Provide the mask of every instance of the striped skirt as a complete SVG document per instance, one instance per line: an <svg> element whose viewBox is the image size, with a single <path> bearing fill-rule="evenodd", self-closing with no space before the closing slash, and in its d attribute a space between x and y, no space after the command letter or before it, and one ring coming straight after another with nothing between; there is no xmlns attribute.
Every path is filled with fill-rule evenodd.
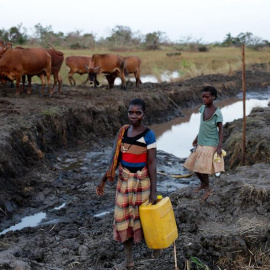
<svg viewBox="0 0 270 270"><path fill-rule="evenodd" d="M114 240L121 242L126 242L129 238L133 238L134 242L136 243L140 242L143 238L143 233L140 220L139 213L139 206L144 202L149 199L150 191L150 179L148 175L148 171L146 167L136 173L132 173L128 170L119 164L119 175L116 190L115 206L114 219L114 231L113 229Z"/></svg>
<svg viewBox="0 0 270 270"><path fill-rule="evenodd" d="M216 150L216 147L210 146L204 146L198 145L195 151L189 155L189 156L183 165L183 166L191 171L192 171L204 174L209 174L211 175L217 172L224 172L224 161L223 156L220 161L221 162L215 162L213 159L214 154Z"/></svg>

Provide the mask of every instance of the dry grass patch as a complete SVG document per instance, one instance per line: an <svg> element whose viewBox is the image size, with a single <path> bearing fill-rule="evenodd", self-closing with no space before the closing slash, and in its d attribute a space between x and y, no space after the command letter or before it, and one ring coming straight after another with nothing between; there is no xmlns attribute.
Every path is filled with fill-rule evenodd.
<svg viewBox="0 0 270 270"><path fill-rule="evenodd" d="M260 186L260 187L254 185L248 184L245 183L241 188L240 191L240 196L243 197L245 202L249 202L258 201L256 200L264 201L269 199L269 192L265 188Z"/></svg>
<svg viewBox="0 0 270 270"><path fill-rule="evenodd" d="M243 235L250 240L257 239L257 237L262 235L266 234L269 229L269 222L266 218L260 219L259 219L256 217L252 218L244 217L245 218L241 218L237 221L238 229L238 233L241 235Z"/></svg>

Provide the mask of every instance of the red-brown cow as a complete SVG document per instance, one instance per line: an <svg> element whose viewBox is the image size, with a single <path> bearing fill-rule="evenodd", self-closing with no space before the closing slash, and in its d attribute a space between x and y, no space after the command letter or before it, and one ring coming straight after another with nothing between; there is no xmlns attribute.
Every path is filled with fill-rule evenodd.
<svg viewBox="0 0 270 270"><path fill-rule="evenodd" d="M70 56L66 58L66 64L69 68L70 69L68 73L68 79L71 86L74 85L75 87L76 83L74 77L72 76L76 73L81 75L89 73L85 66L89 66L88 65L92 58L91 57L77 56ZM84 84L89 80L88 75L87 78Z"/></svg>
<svg viewBox="0 0 270 270"><path fill-rule="evenodd" d="M1 57L2 56L7 45L7 43L5 41L1 40L0 41L0 59ZM5 76L0 73L0 79L1 83L5 83L4 84L8 82L6 81L10 81L12 82L9 78Z"/></svg>
<svg viewBox="0 0 270 270"><path fill-rule="evenodd" d="M139 57L135 56L126 56L128 57L124 57L126 64L126 69L125 73L126 75L130 74L134 74L134 76L136 80L136 86L138 89L141 83L142 83L140 79L140 69L141 61ZM114 82L117 77L119 77L119 75L117 71L112 74L106 75L106 77L110 87L111 89L114 85Z"/></svg>
<svg viewBox="0 0 270 270"><path fill-rule="evenodd" d="M51 49L44 49L50 54L51 58L51 74L53 74L54 78L54 84L50 94L54 93L57 84L58 82L58 93L61 93L62 87L62 79L60 74L59 73L64 59L64 55L62 52L58 51L56 51L49 43L48 45L53 48ZM28 89L27 93L30 94L32 90L31 80L33 75L27 75L28 81ZM24 90L25 80L25 76L24 74L22 78L23 86L23 92ZM25 49L21 47L20 47L16 47L16 49ZM37 74L35 75L39 76L42 74Z"/></svg>
<svg viewBox="0 0 270 270"><path fill-rule="evenodd" d="M40 75L42 82L42 88L41 92L43 96L45 86L45 82L44 73L45 72L47 78L49 90L50 93L50 85L51 63L51 56L47 53L45 49L34 48L32 49L14 49L5 47L2 57L0 59L0 76L7 76L9 79L14 80L16 79L16 89L17 89L16 93L17 97L20 93L20 80L23 75Z"/></svg>
<svg viewBox="0 0 270 270"><path fill-rule="evenodd" d="M2 56L3 52L6 47L6 42L2 40L0 40L0 58Z"/></svg>
<svg viewBox="0 0 270 270"><path fill-rule="evenodd" d="M94 82L95 87L97 86L96 81L97 83L96 76L97 74L102 73L106 75L115 73L116 71L122 82L121 87L121 89L126 89L125 72L125 61L123 57L117 55L109 54L94 54L93 56L92 54L92 59L89 63L89 66L85 66L88 70L89 78L91 82Z"/></svg>
<svg viewBox="0 0 270 270"><path fill-rule="evenodd" d="M2 40L0 40L0 59L1 57L5 51L6 48L12 48L12 43L6 42Z"/></svg>
<svg viewBox="0 0 270 270"><path fill-rule="evenodd" d="M50 54L51 58L51 73L53 74L54 78L54 84L52 89L52 93L54 93L56 87L57 81L58 83L58 93L61 93L62 87L62 79L60 73L59 75L60 71L64 58L64 54L60 51L55 50L49 43L48 45L52 48L50 49L46 49L46 51Z"/></svg>

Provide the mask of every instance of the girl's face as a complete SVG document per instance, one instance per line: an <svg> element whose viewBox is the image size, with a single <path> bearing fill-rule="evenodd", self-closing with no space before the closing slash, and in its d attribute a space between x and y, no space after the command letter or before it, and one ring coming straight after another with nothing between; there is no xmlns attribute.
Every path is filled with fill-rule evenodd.
<svg viewBox="0 0 270 270"><path fill-rule="evenodd" d="M215 99L215 96L211 95L211 93L207 91L206 92L202 92L202 94L203 104L207 106L207 105L211 105Z"/></svg>
<svg viewBox="0 0 270 270"><path fill-rule="evenodd" d="M128 112L128 116L129 122L130 122L132 126L137 126L141 125L142 122L144 117L144 113L142 107L139 105L130 105Z"/></svg>

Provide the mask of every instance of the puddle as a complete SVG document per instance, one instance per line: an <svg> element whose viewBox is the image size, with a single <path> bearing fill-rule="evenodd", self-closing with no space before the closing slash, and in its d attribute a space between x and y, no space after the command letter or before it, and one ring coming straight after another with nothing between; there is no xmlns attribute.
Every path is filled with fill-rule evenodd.
<svg viewBox="0 0 270 270"><path fill-rule="evenodd" d="M166 196L170 194L170 193L175 191L176 190L189 186L189 183L185 184L181 183L181 180L177 179L172 179L168 178L168 179L161 181L157 181L157 193L159 193ZM186 180L185 180L185 181L189 182Z"/></svg>
<svg viewBox="0 0 270 270"><path fill-rule="evenodd" d="M60 210L60 209L65 207L66 203L64 203L59 206L60 207L55 207L54 210Z"/></svg>
<svg viewBox="0 0 270 270"><path fill-rule="evenodd" d="M163 124L151 126L155 133L157 138L157 142L158 150L162 150L166 152L170 153L180 158L186 158L190 154L190 150L192 147L192 143L195 137L197 136L200 122L200 114L198 113L198 109L200 106L192 109L183 110L184 117L177 118L169 122ZM223 115L223 124L243 117L243 103L240 99L241 95L236 98L222 101L217 101L216 105L220 108ZM270 89L264 93L260 94L253 92L247 93L246 108L246 115L249 115L252 109L257 106L262 107L266 107L270 100Z"/></svg>
<svg viewBox="0 0 270 270"><path fill-rule="evenodd" d="M23 218L22 218L21 222L4 230L0 233L0 235L2 235L10 231L20 230L27 227L35 227L46 217L46 213L42 212L36 214L35 215L27 216Z"/></svg>
<svg viewBox="0 0 270 270"><path fill-rule="evenodd" d="M180 77L180 76L178 71L169 72L171 71L164 71L160 76L160 80L163 82L169 82L174 79L176 79ZM159 81L159 80L156 76L152 75L147 75L145 76L141 76L140 80L141 78L142 83L158 83ZM127 79L133 82L135 82L135 79L133 75L131 73ZM115 85L119 85L121 84L121 80L120 78L116 78L115 81Z"/></svg>
<svg viewBox="0 0 270 270"><path fill-rule="evenodd" d="M54 219L54 220L47 221L43 223L41 221L47 218L47 214L44 212L40 212L33 215L27 216L23 218L22 219L20 222L2 231L0 234L1 235L5 234L10 231L20 230L27 227L35 227L42 224L53 224L57 222L59 220ZM66 203L64 203L59 206L52 209L55 210L59 210L64 207L65 207Z"/></svg>
<svg viewBox="0 0 270 270"><path fill-rule="evenodd" d="M95 214L94 217L101 217L105 216L105 215L110 213L114 211L114 208L111 208L106 210Z"/></svg>
<svg viewBox="0 0 270 270"><path fill-rule="evenodd" d="M180 75L178 71L171 72L167 71L162 74L161 75L161 80L164 82L169 82L174 79L180 78Z"/></svg>

